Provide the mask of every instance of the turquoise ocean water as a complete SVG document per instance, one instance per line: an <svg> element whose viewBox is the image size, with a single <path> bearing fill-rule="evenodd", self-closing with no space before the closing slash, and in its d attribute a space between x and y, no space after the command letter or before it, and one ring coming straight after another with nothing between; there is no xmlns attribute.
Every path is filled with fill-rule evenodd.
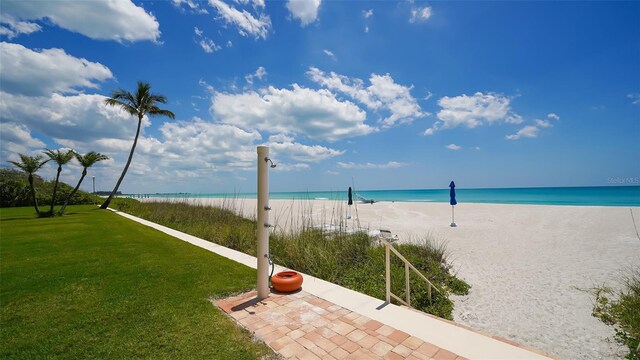
<svg viewBox="0 0 640 360"><path fill-rule="evenodd" d="M606 186L604 187L559 187L537 188L507 188L473 189L456 188L456 199L460 203L530 204L549 205L608 206L640 206L640 186ZM449 189L386 190L356 190L355 193L363 198L378 201L420 202L449 202ZM322 199L346 201L347 197L347 188L343 191L278 192L271 192L269 196L273 199ZM219 193L215 194L150 194L154 196L173 198L189 197L208 198L256 198L256 193L240 193L232 194Z"/></svg>

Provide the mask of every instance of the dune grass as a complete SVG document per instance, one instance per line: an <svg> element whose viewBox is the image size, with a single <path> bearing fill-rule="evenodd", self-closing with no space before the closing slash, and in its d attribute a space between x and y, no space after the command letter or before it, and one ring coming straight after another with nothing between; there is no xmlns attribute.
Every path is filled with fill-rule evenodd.
<svg viewBox="0 0 640 360"><path fill-rule="evenodd" d="M596 300L593 312L593 315L599 318L605 323L614 327L616 333L615 338L619 343L628 347L629 351L625 358L631 360L640 360L640 268L633 268L622 278L623 288L617 295L611 288L606 287L602 287L595 289Z"/></svg>
<svg viewBox="0 0 640 360"><path fill-rule="evenodd" d="M341 232L329 234L312 228L308 219L299 219L301 224L306 224L300 232L290 233L276 232L270 235L270 252L275 263L381 299L385 299L384 247L373 245L370 238L364 233L348 234ZM229 209L191 205L186 203L140 202L129 199L118 199L111 205L121 210L146 219L254 256L256 252L256 222L234 214L233 201L227 201ZM429 301L426 284L412 273L411 289L412 307L448 319L452 319L453 304L448 298L449 293L467 294L470 286L451 274L445 246L428 239L417 239L411 244L397 245L397 249L417 268L439 288L443 290L443 295L433 291L433 299ZM404 266L397 257L392 256L392 291L403 299L405 292Z"/></svg>
<svg viewBox="0 0 640 360"><path fill-rule="evenodd" d="M156 231L94 206L70 206L66 216L53 218L36 218L32 208L0 208L1 257L0 268L0 358L23 359L52 358L98 358L127 359L134 358L177 359L184 358L251 359L275 356L264 344L253 342L249 333L240 329L210 302L210 298L244 291L254 287L256 274L254 270Z"/></svg>

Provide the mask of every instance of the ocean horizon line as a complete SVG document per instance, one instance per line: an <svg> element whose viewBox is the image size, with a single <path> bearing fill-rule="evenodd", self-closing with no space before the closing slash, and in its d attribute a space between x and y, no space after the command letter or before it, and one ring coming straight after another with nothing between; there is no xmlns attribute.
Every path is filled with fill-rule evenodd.
<svg viewBox="0 0 640 360"><path fill-rule="evenodd" d="M463 203L527 204L553 205L612 206L640 206L640 185L613 185L609 186L536 187L500 188L456 188L457 201ZM428 202L449 202L449 189L438 189L356 190L355 193L367 201ZM342 201L347 199L347 188L343 190L305 191L280 192L276 191L270 193L271 199L314 200L337 200ZM123 194L129 197L146 197L179 198L187 197L200 198L256 198L256 192L187 193L183 192L169 193Z"/></svg>

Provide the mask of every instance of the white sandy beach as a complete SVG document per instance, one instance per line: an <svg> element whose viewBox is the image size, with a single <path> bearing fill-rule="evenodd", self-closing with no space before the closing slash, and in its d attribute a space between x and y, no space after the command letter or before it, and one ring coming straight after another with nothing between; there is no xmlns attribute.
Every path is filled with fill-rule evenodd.
<svg viewBox="0 0 640 360"><path fill-rule="evenodd" d="M631 214L640 222L640 208L527 205L462 204L456 206L455 219L458 227L451 228L451 207L445 203L380 202L373 204L357 204L357 214L362 227L389 229L403 241L428 235L445 242L458 275L473 286L469 295L455 298L454 321L493 335L498 335L566 359L608 359L617 357L620 349L606 338L613 338L613 329L605 325L591 315L594 297L588 290L599 285L619 286L618 280L625 269L640 262L640 244ZM347 205L333 201L311 201L271 200L271 222L283 230L298 227L301 213L311 216L316 224L328 223L337 217L342 219ZM237 198L236 203L247 217L255 216L256 200ZM221 199L192 199L188 201L204 204L221 204Z"/></svg>

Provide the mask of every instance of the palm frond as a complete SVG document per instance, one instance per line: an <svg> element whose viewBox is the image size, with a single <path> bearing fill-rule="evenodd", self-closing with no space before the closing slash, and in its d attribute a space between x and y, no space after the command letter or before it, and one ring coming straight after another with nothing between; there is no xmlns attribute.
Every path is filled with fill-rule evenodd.
<svg viewBox="0 0 640 360"><path fill-rule="evenodd" d="M151 86L148 82L137 81L137 88L134 94L121 89L113 92L112 97L105 99L105 104L109 106L115 106L121 108L132 116L137 116L140 120L147 114L153 116L166 116L172 119L175 119L175 114L170 111L161 109L155 104L160 103L167 103L167 98L163 95L150 92Z"/></svg>
<svg viewBox="0 0 640 360"><path fill-rule="evenodd" d="M152 102L165 103L167 102L167 98L164 96L160 94L155 94L155 93L149 95L149 100Z"/></svg>
<svg viewBox="0 0 640 360"><path fill-rule="evenodd" d="M144 104L148 101L146 100L149 96L150 92L150 84L145 82L139 81L137 83L137 88L135 96L137 101L137 104L139 108L144 107Z"/></svg>
<svg viewBox="0 0 640 360"><path fill-rule="evenodd" d="M168 117L172 119L175 119L175 114L172 112L168 110L161 109L156 106L153 106L147 110L147 114L154 116L164 116Z"/></svg>
<svg viewBox="0 0 640 360"><path fill-rule="evenodd" d="M91 151L85 154L86 155L76 154L76 158L79 162L84 168L87 168L92 166L97 162L109 159L109 157L103 154Z"/></svg>
<svg viewBox="0 0 640 360"><path fill-rule="evenodd" d="M120 100L113 98L109 98L105 99L105 104L111 106L119 107L123 110L131 115L136 115L138 114L138 110L134 105L120 101Z"/></svg>
<svg viewBox="0 0 640 360"><path fill-rule="evenodd" d="M20 162L13 161L9 161L9 162L28 174L33 174L39 170L43 166L51 159L49 159L42 161L43 157L42 155L34 156L29 156L24 154L18 153L21 160Z"/></svg>
<svg viewBox="0 0 640 360"><path fill-rule="evenodd" d="M70 150L63 152L58 149L54 151L49 149L46 149L46 150L42 152L47 155L50 159L57 163L60 166L64 165L70 161L74 156L74 151Z"/></svg>

